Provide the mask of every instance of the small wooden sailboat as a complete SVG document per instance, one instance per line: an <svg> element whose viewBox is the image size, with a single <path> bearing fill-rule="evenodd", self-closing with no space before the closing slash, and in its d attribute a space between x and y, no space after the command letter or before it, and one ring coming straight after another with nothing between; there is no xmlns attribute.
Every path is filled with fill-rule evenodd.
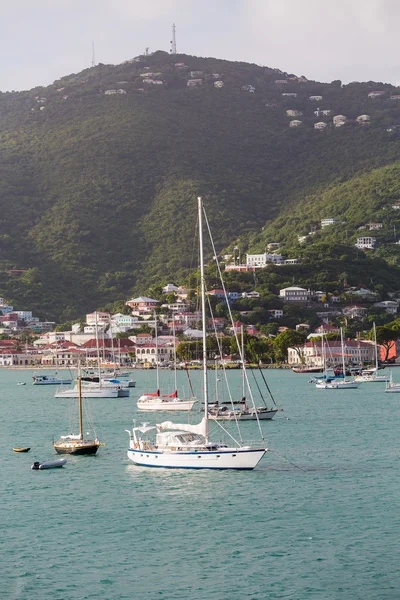
<svg viewBox="0 0 400 600"><path fill-rule="evenodd" d="M58 454L89 455L95 454L101 444L97 437L94 440L84 439L83 434L82 403L82 391L81 378L79 373L78 380L78 395L79 417L79 434L77 435L71 434L62 436L58 442L53 442L54 448Z"/></svg>
<svg viewBox="0 0 400 600"><path fill-rule="evenodd" d="M24 453L29 452L31 448L29 447L15 447L14 446L13 451L19 453Z"/></svg>

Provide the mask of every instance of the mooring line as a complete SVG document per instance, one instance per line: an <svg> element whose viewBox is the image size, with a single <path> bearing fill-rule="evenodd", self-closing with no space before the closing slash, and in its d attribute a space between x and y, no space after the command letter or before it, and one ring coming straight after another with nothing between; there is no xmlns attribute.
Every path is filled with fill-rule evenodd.
<svg viewBox="0 0 400 600"><path fill-rule="evenodd" d="M268 451L274 454L279 458L287 462L296 468L304 472L308 472L307 471L294 463L290 461L284 457L275 452L274 450L268 449Z"/></svg>

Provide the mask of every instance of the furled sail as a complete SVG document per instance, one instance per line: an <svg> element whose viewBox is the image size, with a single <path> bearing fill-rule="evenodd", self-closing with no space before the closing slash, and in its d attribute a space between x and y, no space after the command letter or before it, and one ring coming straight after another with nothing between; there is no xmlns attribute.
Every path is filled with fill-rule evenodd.
<svg viewBox="0 0 400 600"><path fill-rule="evenodd" d="M173 430L178 431L176 430L195 433L202 435L206 437L208 433L208 423L207 418L203 417L202 421L197 425L185 423L185 424L174 423L170 421L167 421L157 425L158 430L161 431Z"/></svg>

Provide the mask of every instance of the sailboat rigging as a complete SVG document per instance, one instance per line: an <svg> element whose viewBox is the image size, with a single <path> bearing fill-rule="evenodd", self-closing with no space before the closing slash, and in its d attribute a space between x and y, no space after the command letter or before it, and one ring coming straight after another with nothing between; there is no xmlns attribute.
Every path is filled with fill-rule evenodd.
<svg viewBox="0 0 400 600"><path fill-rule="evenodd" d="M137 406L140 411L158 411L162 412L167 411L190 411L198 400L194 397L187 399L181 399L178 394L177 384L176 361L176 343L174 321L173 322L174 351L173 355L174 363L174 393L161 395L160 389L159 370L157 320L156 315L154 315L155 329L155 342L156 372L156 381L157 389L155 393L145 393L137 400Z"/></svg>
<svg viewBox="0 0 400 600"><path fill-rule="evenodd" d="M204 415L200 423L196 424L178 424L167 421L154 426L145 424L127 431L130 439L128 457L135 465L168 468L203 469L225 469L250 470L255 468L266 452L266 448L259 444L255 447L238 442L228 433L233 442L228 445L210 440L209 421L207 360L206 331L206 314L203 236L202 228L203 208L202 198L198 197L198 204L201 288L202 323L203 391ZM142 438L140 434L146 434L152 431L157 431L155 442Z"/></svg>
<svg viewBox="0 0 400 600"><path fill-rule="evenodd" d="M379 375L378 372L379 368L378 353L378 347L376 333L376 326L374 321L373 326L373 332L375 351L375 368L366 369L362 370L360 375L356 376L355 381L369 383L373 382L377 383L384 382L386 383L390 381L390 375Z"/></svg>
<svg viewBox="0 0 400 600"><path fill-rule="evenodd" d="M78 379L78 398L79 420L79 434L70 434L62 436L58 442L53 442L53 446L58 454L90 455L96 454L101 444L97 437L93 440L85 439L83 435L83 419L82 384L79 372Z"/></svg>

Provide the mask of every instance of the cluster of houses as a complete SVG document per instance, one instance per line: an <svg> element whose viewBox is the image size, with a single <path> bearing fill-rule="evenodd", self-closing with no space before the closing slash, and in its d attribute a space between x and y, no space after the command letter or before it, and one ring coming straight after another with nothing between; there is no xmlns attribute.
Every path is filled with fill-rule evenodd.
<svg viewBox="0 0 400 600"><path fill-rule="evenodd" d="M40 318L32 315L32 311L22 310L14 310L13 306L8 304L3 298L0 298L0 333L8 335L12 335L27 330L37 333L45 332L51 330L56 326L55 322L49 321L41 321Z"/></svg>
<svg viewBox="0 0 400 600"><path fill-rule="evenodd" d="M339 128L351 122L346 115L339 114L332 117L332 126L335 128ZM361 126L368 125L371 121L370 115L362 114L357 117L353 122ZM313 126L315 130L323 131L328 128L329 123L325 121L316 121ZM313 112L316 117L322 116L330 116L333 110L329 109L318 109ZM302 125L303 121L298 119L294 119L289 122L289 128L295 128ZM285 110L288 117L302 115L302 112L297 110ZM322 97L310 97L310 100L316 98L322 99Z"/></svg>
<svg viewBox="0 0 400 600"><path fill-rule="evenodd" d="M104 365L154 364L155 362L167 364L174 359L177 340L201 338L201 313L190 299L190 289L169 283L162 290L165 301L143 296L132 298L125 302L131 314L100 312L87 313L84 324L75 322L70 331L55 331L55 322L42 322L29 311L16 311L0 297L0 320L4 331L15 335L27 328L36 333L34 344L21 346L19 340L0 340L0 366L76 366L79 362L88 366L96 363L99 350ZM341 307L344 299L319 290L315 291L293 285L279 290L279 308L266 309L269 320L275 322L284 318L284 305L309 305L317 303L316 314L320 319L325 332L339 331L329 323L335 316L350 319L362 319L368 315L368 306L378 307L395 316L399 307L399 301L394 298L381 302L374 292L365 288L347 288L346 292L354 299L359 299L359 303ZM262 336L254 325L247 325L240 321L229 324L227 318L214 316L209 318L207 324L210 335L222 336L245 330L249 335ZM255 290L244 292L213 289L208 291L209 297L232 305L241 299L258 300L261 294ZM321 333L319 327L304 348L304 357L314 364L318 363L318 345L313 344L312 337ZM370 349L368 342L352 342L349 346L359 353L364 363L368 362ZM246 265L254 269L263 265L267 259L264 255L257 261L254 255L248 255ZM298 352L291 349L289 353L289 365L299 361ZM150 333L143 332L143 325L157 330L157 342ZM308 332L311 326L306 323L299 323L296 328ZM271 243L270 249L279 250L279 244ZM252 311L239 311L239 315L248 316ZM288 329L283 326L278 328L278 333ZM116 335L125 332L129 337Z"/></svg>
<svg viewBox="0 0 400 600"><path fill-rule="evenodd" d="M376 248L377 240L375 237L368 235L363 235L358 237L355 243L355 247L362 250L372 250ZM384 229L384 224L381 222L369 222L359 227L358 230L361 231L365 230L372 231L378 231ZM338 218L326 218L321 220L321 230L331 225L337 224L342 221ZM305 236L299 236L298 239L299 243L303 243L307 240L308 236L311 236L318 232L315 228ZM400 203L397 202L390 206L392 210L400 210ZM400 244L399 240L396 244Z"/></svg>

